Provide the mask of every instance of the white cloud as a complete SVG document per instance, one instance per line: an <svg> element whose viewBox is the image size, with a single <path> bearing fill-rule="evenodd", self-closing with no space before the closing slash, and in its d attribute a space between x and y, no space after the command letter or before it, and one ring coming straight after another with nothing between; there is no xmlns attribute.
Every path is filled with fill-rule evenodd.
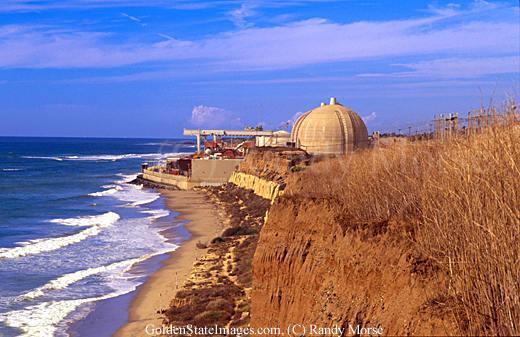
<svg viewBox="0 0 520 337"><path fill-rule="evenodd" d="M477 13L494 10L505 6L497 3L493 3L483 0L475 0L471 3L470 3L467 9L462 9L461 4L455 3L450 3L445 6L439 6L435 4L430 4L427 11L434 14L448 17L453 16L464 14Z"/></svg>
<svg viewBox="0 0 520 337"><path fill-rule="evenodd" d="M254 9L255 7L254 5L247 3L243 3L240 7L236 9L231 11L229 14L231 18L231 19L235 26L242 29L248 27L252 26L252 24L247 22L247 18L254 16L256 13Z"/></svg>
<svg viewBox="0 0 520 337"><path fill-rule="evenodd" d="M495 22L471 17L472 9L467 12L459 11L472 19L457 19L446 25L447 14L436 14L425 18L374 22L335 23L322 19L313 19L272 27L248 28L232 32L225 32L212 37L198 40L182 40L173 38L153 43L147 41L137 42L135 36L127 42L114 43L115 35L102 32L84 32L73 30L59 30L54 27L32 26L0 26L0 67L11 68L91 68L114 67L147 63L179 64L186 60L210 67L214 70L221 71L276 69L285 69L329 62L359 61L397 57L442 55L446 58L462 55L476 55L480 58L501 55L505 57L517 56L519 51L518 41L520 37L517 21L510 18L514 16L512 7L512 15ZM245 18L242 12L237 18Z"/></svg>
<svg viewBox="0 0 520 337"><path fill-rule="evenodd" d="M175 38L167 34L161 33L157 33L157 35L161 37L166 39L167 40L175 40Z"/></svg>
<svg viewBox="0 0 520 337"><path fill-rule="evenodd" d="M362 117L362 118L365 123L368 123L374 121L377 117L377 116L376 112L371 112L371 113L367 115Z"/></svg>
<svg viewBox="0 0 520 337"><path fill-rule="evenodd" d="M52 10L60 9L61 10L82 10L96 8L117 8L142 7L171 8L183 10L195 10L211 8L220 6L239 5L249 0L65 0L2 0L0 3L0 12L26 12ZM276 8L303 5L307 3L330 2L339 2L344 0L255 0L255 5L259 6Z"/></svg>
<svg viewBox="0 0 520 337"><path fill-rule="evenodd" d="M135 16L130 15L126 13L121 13L122 16L127 18L128 19L137 23L141 26L143 27L147 26L147 23L144 22L139 18Z"/></svg>
<svg viewBox="0 0 520 337"><path fill-rule="evenodd" d="M206 8L215 6L218 1L211 1L177 0L173 1L169 0L69 0L65 1L61 0L2 0L0 7L0 12L21 12L53 10L59 9L74 10L80 10L96 8L112 8L135 7L161 7L165 8L194 9Z"/></svg>
<svg viewBox="0 0 520 337"><path fill-rule="evenodd" d="M452 77L450 78L465 77L476 77L493 74L502 74L520 72L520 58L516 56L501 57L463 58L453 58L439 59L408 64L401 65L413 70L411 74L417 76Z"/></svg>
<svg viewBox="0 0 520 337"><path fill-rule="evenodd" d="M296 112L291 118L287 120L280 123L278 127L280 129L291 129L299 118L305 113L303 112Z"/></svg>
<svg viewBox="0 0 520 337"><path fill-rule="evenodd" d="M198 126L201 126L207 123L217 121L223 121L222 115L227 112L223 109L216 107L205 106L200 104L199 106L195 106L192 110L191 123Z"/></svg>
<svg viewBox="0 0 520 337"><path fill-rule="evenodd" d="M133 21L138 22L142 22L142 20L134 16L132 16L126 13L121 13L121 15Z"/></svg>
<svg viewBox="0 0 520 337"><path fill-rule="evenodd" d="M230 112L224 109L217 107L205 106L203 105L193 106L190 122L193 126L201 128L207 128L225 127L227 128L240 126L241 124L240 118L236 116Z"/></svg>
<svg viewBox="0 0 520 337"><path fill-rule="evenodd" d="M428 5L428 12L438 15L446 16L450 16L457 15L459 12L460 8L460 4L449 3L448 5L440 7L433 4Z"/></svg>
<svg viewBox="0 0 520 337"><path fill-rule="evenodd" d="M509 74L520 73L520 58L517 56L477 57L473 58L447 58L422 61L414 63L398 64L393 64L393 66L398 66L410 69L410 71L387 73L365 73L357 75L359 77L396 77L400 78L411 77L446 78L475 78L488 75Z"/></svg>

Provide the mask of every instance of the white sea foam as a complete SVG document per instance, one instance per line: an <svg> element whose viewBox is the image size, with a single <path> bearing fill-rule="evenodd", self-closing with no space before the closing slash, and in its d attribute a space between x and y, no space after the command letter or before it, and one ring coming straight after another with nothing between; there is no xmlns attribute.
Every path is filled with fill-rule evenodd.
<svg viewBox="0 0 520 337"><path fill-rule="evenodd" d="M140 212L146 214L151 214L153 219L157 219L171 215L169 214L171 213L167 210L162 209L159 209L155 210L147 210Z"/></svg>
<svg viewBox="0 0 520 337"><path fill-rule="evenodd" d="M15 168L3 168L2 171L6 172L19 171L23 169Z"/></svg>
<svg viewBox="0 0 520 337"><path fill-rule="evenodd" d="M43 337L52 336L58 331L59 325L67 316L77 309L81 305L111 298L126 294L136 289L138 282L133 281L134 278L126 274L135 264L146 260L154 256L167 253L175 250L178 246L169 243L167 247L156 252L145 255L141 257L109 264L110 265L87 269L64 275L52 281L21 296L19 299L24 300L33 300L43 295L47 292L66 288L72 284L92 275L107 273L107 277L110 285L115 291L102 296L80 299L46 302L27 307L21 310L12 311L0 314L0 320L10 327L17 328L24 332L19 336Z"/></svg>
<svg viewBox="0 0 520 337"><path fill-rule="evenodd" d="M105 273L119 269L126 268L140 261L140 259L132 259L130 260L122 261L110 264L110 265L86 269L63 275L56 279L52 280L44 285L24 294L20 296L20 299L34 299L41 296L46 292L54 290L65 289L70 285L90 276L98 274Z"/></svg>
<svg viewBox="0 0 520 337"><path fill-rule="evenodd" d="M154 256L167 253L174 250L179 246L172 244L167 244L167 247L156 252L143 255L141 257L117 262L104 266L96 267L78 271L60 276L60 277L50 281L42 286L34 289L24 294L19 297L20 300L31 300L39 297L50 291L64 289L70 285L75 283L90 276L100 274L111 274L114 272L118 272L118 274L127 279L132 278L122 275L127 272L136 264L145 261Z"/></svg>
<svg viewBox="0 0 520 337"><path fill-rule="evenodd" d="M128 206L132 207L136 207L151 203L156 200L160 197L159 193L148 190L144 190L142 185L125 184L133 180L137 177L137 174L126 175L122 174L117 175L123 178L116 183L124 184L124 188L111 196L115 197L120 200L128 202Z"/></svg>
<svg viewBox="0 0 520 337"><path fill-rule="evenodd" d="M47 238L32 240L25 242L20 242L18 247L10 248L0 248L0 259L5 258L15 258L47 252L53 251L72 244L80 242L91 236L98 235L104 227L108 227L120 219L119 215L113 212L109 212L98 216L91 216L66 219L56 219L50 221L69 226L92 226L79 232L68 236L52 238Z"/></svg>
<svg viewBox="0 0 520 337"><path fill-rule="evenodd" d="M132 291L137 287L137 283L128 281L128 285L123 289L117 291L103 296L70 300L44 302L24 309L0 314L0 320L8 326L19 329L23 332L17 336L31 337L46 337L53 336L60 330L59 323L63 321L66 317L80 306L84 304L90 303L123 295Z"/></svg>
<svg viewBox="0 0 520 337"><path fill-rule="evenodd" d="M103 191L91 193L87 195L91 196L98 197L110 195L114 194L123 189L121 186L116 185L116 186L113 187Z"/></svg>
<svg viewBox="0 0 520 337"><path fill-rule="evenodd" d="M151 203L159 198L161 194L148 190L143 190L143 185L127 184L137 178L137 174L122 174L120 173L116 175L122 178L114 182L115 184L102 186L108 190L91 193L88 195L97 197L104 196L109 196L124 201L128 202L127 206L136 207Z"/></svg>
<svg viewBox="0 0 520 337"><path fill-rule="evenodd" d="M186 148L187 147L192 148L196 147L196 144L180 144L173 142L151 142L147 143L138 144L136 145L145 146L177 146Z"/></svg>
<svg viewBox="0 0 520 337"><path fill-rule="evenodd" d="M148 197L131 203L130 206L139 206L143 205L148 204L156 200L161 196L158 195L155 195Z"/></svg>
<svg viewBox="0 0 520 337"><path fill-rule="evenodd" d="M151 142L149 143L138 144L136 145L147 146L158 146L171 145L175 145L174 143L168 142Z"/></svg>
<svg viewBox="0 0 520 337"><path fill-rule="evenodd" d="M84 230L76 234L68 236L49 239L44 239L32 240L28 242L23 242L19 243L21 246L13 248L4 248L0 249L0 258L14 258L46 252L52 251L81 241L91 236L99 234L100 228L96 226Z"/></svg>
<svg viewBox="0 0 520 337"><path fill-rule="evenodd" d="M103 214L91 216L84 216L72 218L59 219L61 218L49 220L49 222L56 223L68 226L96 226L105 227L110 225L114 223L119 219L119 215L113 212L108 212Z"/></svg>
<svg viewBox="0 0 520 337"><path fill-rule="evenodd" d="M79 155L57 156L22 156L22 158L31 159L43 159L61 161L65 160L68 161L115 161L129 159L153 159L157 160L164 159L170 157L176 157L188 154L184 152L173 152L171 153L146 153L138 154L134 153L122 154L109 154L89 155L85 155L77 156Z"/></svg>
<svg viewBox="0 0 520 337"><path fill-rule="evenodd" d="M62 158L66 160L88 161L114 161L124 159L130 159L141 158L141 155L137 154L132 154L110 155L105 155L101 154L103 155L96 155L74 156L66 156Z"/></svg>
<svg viewBox="0 0 520 337"><path fill-rule="evenodd" d="M122 179L115 182L121 184L128 183L136 179L138 175L137 173L131 174L126 174L118 173L117 176L122 177Z"/></svg>
<svg viewBox="0 0 520 337"><path fill-rule="evenodd" d="M62 161L63 159L59 157L55 156L22 156L22 158L29 159L42 159L49 160Z"/></svg>

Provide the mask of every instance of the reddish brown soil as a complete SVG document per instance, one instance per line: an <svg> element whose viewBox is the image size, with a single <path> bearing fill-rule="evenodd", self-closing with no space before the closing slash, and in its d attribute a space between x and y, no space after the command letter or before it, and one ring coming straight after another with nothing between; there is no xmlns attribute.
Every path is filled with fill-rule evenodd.
<svg viewBox="0 0 520 337"><path fill-rule="evenodd" d="M282 328L294 323L315 324L323 327L357 325L368 327L382 327L385 335L442 335L459 334L451 308L444 295L447 289L441 273L428 261L416 253L410 240L411 233L408 226L392 222L359 225L346 227L330 202L323 200L302 199L298 200L282 197L277 200L270 210L269 220L262 230L253 262L253 281L251 327L278 326Z"/></svg>
<svg viewBox="0 0 520 337"><path fill-rule="evenodd" d="M253 175L271 181L283 184L288 175L293 171L302 169L309 164L311 158L305 151L297 149L279 147L281 148L257 148L247 155L244 161L240 164L239 171L245 173Z"/></svg>

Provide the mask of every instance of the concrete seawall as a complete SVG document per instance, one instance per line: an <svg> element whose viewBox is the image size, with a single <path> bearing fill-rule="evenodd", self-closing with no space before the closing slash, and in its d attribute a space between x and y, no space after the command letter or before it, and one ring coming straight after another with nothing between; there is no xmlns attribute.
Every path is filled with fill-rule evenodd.
<svg viewBox="0 0 520 337"><path fill-rule="evenodd" d="M195 184L190 182L187 177L179 175L175 175L158 172L154 171L150 169L144 169L143 172L143 179L153 182L161 184L165 184L167 185L174 186L180 189L187 190L191 189Z"/></svg>
<svg viewBox="0 0 520 337"><path fill-rule="evenodd" d="M191 174L189 177L182 175L175 175L164 172L163 167L159 166L151 167L143 170L143 179L145 179L153 182L177 187L184 190L189 190L197 186L216 186L224 184L228 181L230 176L243 159L210 160L200 159L193 159Z"/></svg>

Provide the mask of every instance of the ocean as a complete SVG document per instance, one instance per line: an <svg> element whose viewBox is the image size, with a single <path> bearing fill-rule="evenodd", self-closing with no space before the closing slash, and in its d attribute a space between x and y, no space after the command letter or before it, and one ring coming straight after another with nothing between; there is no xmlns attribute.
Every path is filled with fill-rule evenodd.
<svg viewBox="0 0 520 337"><path fill-rule="evenodd" d="M171 239L176 214L166 209L164 200L156 191L127 183L135 178L142 162L155 162L180 153L194 152L194 146L183 140L0 137L0 336L52 336L85 335L108 336L124 322L127 314L124 310L92 331L83 327L78 323L90 317L105 303L132 293L158 265L158 259L177 247L182 238Z"/></svg>

